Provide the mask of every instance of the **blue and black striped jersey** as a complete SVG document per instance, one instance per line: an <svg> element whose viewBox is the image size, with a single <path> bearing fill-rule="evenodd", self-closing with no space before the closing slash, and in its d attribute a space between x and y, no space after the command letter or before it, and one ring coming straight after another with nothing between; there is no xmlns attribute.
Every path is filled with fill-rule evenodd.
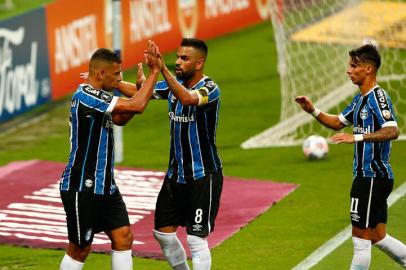
<svg viewBox="0 0 406 270"><path fill-rule="evenodd" d="M63 173L60 183L60 189L64 191L89 191L98 194L113 194L116 189L114 178L114 144L111 113L117 101L117 97L115 97L102 90L95 89L86 84L80 84L72 98L70 116L70 142L71 146L68 164Z"/></svg>
<svg viewBox="0 0 406 270"><path fill-rule="evenodd" d="M381 87L377 86L372 89L363 97L360 92L353 98L352 102L339 116L340 121L346 125L353 124L353 134L366 134L375 132L384 127L393 126L397 126L395 115L390 97ZM354 148L353 173L354 177L376 177L393 179L394 177L389 161L391 148L391 141L375 142L363 142L356 142Z"/></svg>
<svg viewBox="0 0 406 270"><path fill-rule="evenodd" d="M197 180L205 176L209 173L217 171L223 167L217 151L216 142L216 131L218 122L220 101L220 89L213 80L205 76L194 86L187 90L198 90L204 88L208 91L208 103L201 106L183 106L173 94L170 90L166 81L160 81L155 86L154 93L154 97L158 99L167 99L168 103L170 127L170 156L169 165L167 173L170 178L174 176L179 183L186 183L186 180L191 179Z"/></svg>

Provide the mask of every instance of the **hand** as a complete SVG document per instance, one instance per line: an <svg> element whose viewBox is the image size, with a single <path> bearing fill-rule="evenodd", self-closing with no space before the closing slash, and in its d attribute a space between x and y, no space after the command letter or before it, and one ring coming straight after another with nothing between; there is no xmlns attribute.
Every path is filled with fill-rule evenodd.
<svg viewBox="0 0 406 270"><path fill-rule="evenodd" d="M302 109L308 113L312 113L315 109L315 108L311 100L306 96L297 96L295 99L296 102L300 105Z"/></svg>
<svg viewBox="0 0 406 270"><path fill-rule="evenodd" d="M351 144L355 142L355 140L354 135L346 133L337 133L332 136L333 137L328 138L328 140L330 143L337 144L344 143Z"/></svg>
<svg viewBox="0 0 406 270"><path fill-rule="evenodd" d="M83 72L81 73L80 74L80 78L84 80L86 80L89 76L89 72Z"/></svg>
<svg viewBox="0 0 406 270"><path fill-rule="evenodd" d="M136 86L137 84L137 89L140 89L145 81L146 79L143 69L143 67L142 63L138 63L137 75Z"/></svg>
<svg viewBox="0 0 406 270"><path fill-rule="evenodd" d="M145 61L146 63L149 67L151 71L159 72L161 70L162 66L162 61L160 55L159 50L156 44L150 40L148 42L148 49L145 51L144 52Z"/></svg>

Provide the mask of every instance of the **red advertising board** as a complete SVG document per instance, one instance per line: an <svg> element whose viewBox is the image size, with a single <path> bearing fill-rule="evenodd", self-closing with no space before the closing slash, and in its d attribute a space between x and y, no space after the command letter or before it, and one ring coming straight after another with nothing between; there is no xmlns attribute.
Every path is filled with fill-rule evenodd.
<svg viewBox="0 0 406 270"><path fill-rule="evenodd" d="M176 12L176 4L178 0L122 0L123 30L123 67L126 68L134 66L138 62L143 60L143 52L149 39L154 40L159 46L161 54L175 49L178 45L182 37L180 30L177 23Z"/></svg>
<svg viewBox="0 0 406 270"><path fill-rule="evenodd" d="M205 40L226 34L260 22L269 18L270 0L163 0L122 0L122 45L123 69L129 68L143 60L143 51L146 47L147 40L152 39L157 43L162 53L174 50L178 47L182 37L197 37ZM112 9L111 0L96 0L90 1L68 0L58 0L46 6L50 70L52 94L52 98L56 99L73 92L80 81L79 73L87 70L88 61L91 55L97 48L104 47L111 48L111 41L112 31L111 27Z"/></svg>
<svg viewBox="0 0 406 270"><path fill-rule="evenodd" d="M56 99L74 91L80 81L79 73L88 70L88 62L91 55L96 49L105 46L105 38L104 1L87 1L65 0L57 0L46 7L47 28L48 36L49 60L52 94L52 98Z"/></svg>
<svg viewBox="0 0 406 270"><path fill-rule="evenodd" d="M124 41L123 48L123 64L124 68L130 67L142 60L142 53L148 39L153 39L158 45L162 53L176 49L182 37L196 37L204 40L223 35L260 22L269 18L270 12L270 0L234 0L230 1L210 0L122 0Z"/></svg>

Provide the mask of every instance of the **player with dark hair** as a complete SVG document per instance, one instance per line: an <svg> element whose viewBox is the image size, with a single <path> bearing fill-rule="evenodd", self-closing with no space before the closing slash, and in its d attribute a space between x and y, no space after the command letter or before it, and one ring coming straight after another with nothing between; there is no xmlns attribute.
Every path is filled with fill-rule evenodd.
<svg viewBox="0 0 406 270"><path fill-rule="evenodd" d="M340 115L333 115L322 112L316 108L307 96L299 96L294 99L305 111L311 114L323 125L334 130L340 130L348 125L353 125L353 134L337 133L329 139L332 143L354 143L353 176L353 182L350 196L351 198L350 214L352 225L352 236L354 247L354 253L351 266L351 270L368 270L371 259L371 249L372 243L406 269L406 246L386 233L387 213L387 199L393 189L394 176L389 161L391 146L391 140L397 139L399 133L391 100L388 94L377 83L376 76L381 63L380 55L373 45L367 44L349 52L350 58L347 73L353 83L357 85L360 91Z"/></svg>
<svg viewBox="0 0 406 270"><path fill-rule="evenodd" d="M92 55L89 65L88 77L85 83L79 85L72 97L70 121L70 138L71 148L68 163L60 180L60 192L67 218L69 245L60 266L61 270L81 270L85 260L90 252L94 234L104 231L111 241L112 253L112 270L132 270L132 248L133 238L130 228L129 218L124 201L114 180L114 154L113 123L117 125L124 125L136 114L142 113L149 101L162 66L157 47L153 42L149 42L147 51L145 53L145 59L150 71L142 87L129 99L113 96L108 92L126 83L121 81L121 61L114 52L107 49L99 49Z"/></svg>
<svg viewBox="0 0 406 270"><path fill-rule="evenodd" d="M208 48L204 41L192 38L184 38L178 50L174 77L165 65L162 66L162 73L165 80L158 82L155 86L153 97L157 99L163 99L168 100L168 104L170 127L170 153L168 170L161 190L158 196L155 214L155 227L153 233L171 267L176 270L182 270L189 269L184 248L178 238L176 233L178 226L186 226L187 234L187 242L192 254L193 270L207 270L211 268L211 255L208 246L207 238L214 228L214 224L219 207L223 181L222 164L217 152L216 138L220 101L220 89L212 79L204 75L204 66L207 58ZM125 84L119 90L129 95L136 90L135 85Z"/></svg>
<svg viewBox="0 0 406 270"><path fill-rule="evenodd" d="M155 224L154 237L160 244L164 254L172 268L178 270L190 269L187 264L184 249L176 235L178 226L186 226L187 234L187 242L192 254L193 270L207 270L211 268L211 255L208 247L207 236L212 232L219 207L223 181L222 166L215 143L220 101L220 89L212 79L204 75L204 67L208 52L207 45L201 40L184 38L178 50L175 71L176 79L164 64L162 70L165 81L160 82L155 86L154 97L168 99L171 135L169 167L161 190L158 197L155 214Z"/></svg>

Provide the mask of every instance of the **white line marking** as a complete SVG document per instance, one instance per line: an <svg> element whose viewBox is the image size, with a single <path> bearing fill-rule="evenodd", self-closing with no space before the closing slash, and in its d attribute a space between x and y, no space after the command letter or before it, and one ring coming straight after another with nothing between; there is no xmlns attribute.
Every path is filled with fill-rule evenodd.
<svg viewBox="0 0 406 270"><path fill-rule="evenodd" d="M321 261L321 260L332 252L347 240L351 237L352 226L350 225L340 232L317 249L305 259L293 268L291 270L305 270L309 269L314 266ZM393 192L391 194L388 199L388 207L390 207L397 201L406 194L406 182L405 182L400 186Z"/></svg>

